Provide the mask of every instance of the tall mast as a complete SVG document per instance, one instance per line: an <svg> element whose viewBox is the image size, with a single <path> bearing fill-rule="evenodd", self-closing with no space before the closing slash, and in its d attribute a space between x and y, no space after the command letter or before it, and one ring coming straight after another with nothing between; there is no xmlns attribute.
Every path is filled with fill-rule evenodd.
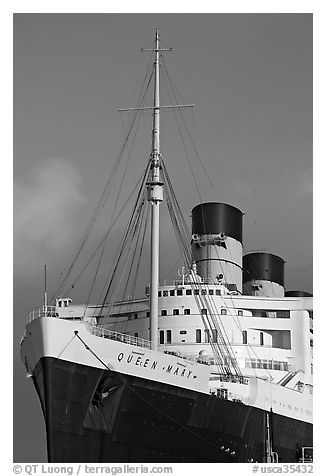
<svg viewBox="0 0 326 476"><path fill-rule="evenodd" d="M155 71L154 103L153 112L152 147L150 159L151 161L151 171L150 180L148 183L148 199L151 204L151 270L150 293L150 338L153 351L158 349L158 296L159 274L159 209L160 203L163 199L163 184L160 180L160 112L160 60L159 37L158 29L156 30L155 41L155 61L154 65Z"/></svg>
<svg viewBox="0 0 326 476"><path fill-rule="evenodd" d="M163 182L160 181L161 156L160 151L160 109L168 109L189 107L193 107L193 104L189 104L160 106L160 52L172 51L172 48L160 48L158 31L156 28L155 39L155 45L154 49L141 48L141 51L155 51L154 74L154 99L152 107L137 107L125 109L119 109L119 111L132 111L153 109L152 145L151 149L150 160L151 164L150 168L149 181L147 182L148 200L151 204L151 267L150 290L150 337L152 349L157 351L158 345L158 296L159 274L159 207L160 203L163 199Z"/></svg>

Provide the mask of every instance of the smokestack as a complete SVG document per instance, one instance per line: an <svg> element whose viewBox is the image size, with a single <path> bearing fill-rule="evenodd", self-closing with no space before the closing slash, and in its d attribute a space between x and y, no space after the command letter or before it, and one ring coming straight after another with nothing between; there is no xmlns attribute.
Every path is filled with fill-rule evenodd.
<svg viewBox="0 0 326 476"><path fill-rule="evenodd" d="M192 211L192 258L197 266L197 273L205 280L210 280L228 285L229 290L235 289L242 293L242 225L243 215L241 211L231 205L220 203L211 202L197 205Z"/></svg>
<svg viewBox="0 0 326 476"><path fill-rule="evenodd" d="M246 295L253 295L269 297L284 297L284 260L274 254L258 252L248 254L243 257L243 293Z"/></svg>
<svg viewBox="0 0 326 476"><path fill-rule="evenodd" d="M312 297L313 295L311 293L304 291L286 291L285 293L285 297Z"/></svg>

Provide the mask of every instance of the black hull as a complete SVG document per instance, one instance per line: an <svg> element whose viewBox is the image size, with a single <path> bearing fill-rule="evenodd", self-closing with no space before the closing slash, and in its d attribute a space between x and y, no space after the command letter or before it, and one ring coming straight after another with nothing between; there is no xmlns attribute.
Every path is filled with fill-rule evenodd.
<svg viewBox="0 0 326 476"><path fill-rule="evenodd" d="M51 358L42 358L34 370L33 378L41 403L46 423L48 461L57 463L74 462L121 462L207 462L263 462L265 457L265 412L257 408L220 398L152 381ZM272 423L274 450L278 453L280 462L293 463L297 461L297 447L312 446L312 424L273 414Z"/></svg>

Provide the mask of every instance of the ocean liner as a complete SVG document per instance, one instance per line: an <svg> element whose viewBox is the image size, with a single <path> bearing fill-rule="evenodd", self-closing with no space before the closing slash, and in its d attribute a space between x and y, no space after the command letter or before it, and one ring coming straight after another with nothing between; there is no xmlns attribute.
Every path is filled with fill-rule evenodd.
<svg viewBox="0 0 326 476"><path fill-rule="evenodd" d="M284 259L268 252L243 253L243 212L230 204L213 202L200 203L192 209L192 229L191 233L178 205L160 149L160 113L164 108L179 112L188 105L160 106L160 70L162 66L162 52L171 48L161 48L157 31L151 53L153 57L148 83L154 83L154 101L151 107L143 106L143 95L131 112L136 116L146 109L153 113L151 153L138 187L132 214L106 282L103 298L99 304L76 305L60 291L56 292L51 302L44 292L44 306L29 313L21 345L21 356L39 397L46 425L48 462L299 462L312 460L312 295L298 291L286 292L284 286ZM178 271L178 278L170 284L159 284L159 212L164 190L183 259L183 265ZM150 214L150 283L143 298L122 295L118 298L121 283L120 274L137 261L143 246L145 208Z"/></svg>

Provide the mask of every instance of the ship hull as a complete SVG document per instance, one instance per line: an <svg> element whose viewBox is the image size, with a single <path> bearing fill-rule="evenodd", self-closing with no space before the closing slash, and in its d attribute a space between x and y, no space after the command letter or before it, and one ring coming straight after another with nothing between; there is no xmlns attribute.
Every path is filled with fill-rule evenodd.
<svg viewBox="0 0 326 476"><path fill-rule="evenodd" d="M41 357L33 371L33 380L40 399L46 424L48 461L57 463L74 462L144 462L263 462L265 457L265 411L256 407L160 382L51 357ZM288 463L297 461L297 448L312 446L312 424L276 414L272 414L273 449L278 453L280 462Z"/></svg>

